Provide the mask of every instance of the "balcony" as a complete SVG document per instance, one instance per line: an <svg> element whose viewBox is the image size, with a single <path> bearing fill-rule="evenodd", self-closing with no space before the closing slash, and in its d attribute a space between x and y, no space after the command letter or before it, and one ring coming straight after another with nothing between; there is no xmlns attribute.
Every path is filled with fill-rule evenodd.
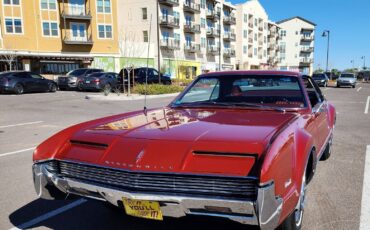
<svg viewBox="0 0 370 230"><path fill-rule="evenodd" d="M212 28L208 27L207 30L207 37L214 37L212 38L219 37L220 35L220 30L216 29L217 28Z"/></svg>
<svg viewBox="0 0 370 230"><path fill-rule="evenodd" d="M263 41L259 41L258 44L259 46L263 46Z"/></svg>
<svg viewBox="0 0 370 230"><path fill-rule="evenodd" d="M61 16L65 19L86 20L91 20L92 18L91 14L89 9L86 9L85 5L72 6L66 5L67 6L63 6L63 10L61 14Z"/></svg>
<svg viewBox="0 0 370 230"><path fill-rule="evenodd" d="M215 10L207 10L206 15L207 19L215 21L219 19L220 17L220 12Z"/></svg>
<svg viewBox="0 0 370 230"><path fill-rule="evenodd" d="M201 32L200 27L200 25L199 24L195 24L191 23L189 24L185 24L184 27L184 32L187 33L197 34Z"/></svg>
<svg viewBox="0 0 370 230"><path fill-rule="evenodd" d="M160 47L164 49L171 50L179 50L180 48L180 40L172 38L164 38L160 40Z"/></svg>
<svg viewBox="0 0 370 230"><path fill-rule="evenodd" d="M217 56L219 54L220 50L220 48L214 45L208 45L207 50L207 54L214 56Z"/></svg>
<svg viewBox="0 0 370 230"><path fill-rule="evenodd" d="M306 53L310 53L314 51L314 48L312 47L302 47L301 50L301 52Z"/></svg>
<svg viewBox="0 0 370 230"><path fill-rule="evenodd" d="M301 35L301 41L308 42L313 41L314 40L314 36L310 35Z"/></svg>
<svg viewBox="0 0 370 230"><path fill-rule="evenodd" d="M313 63L313 59L311 58L300 58L300 65L306 66L307 65L311 65Z"/></svg>
<svg viewBox="0 0 370 230"><path fill-rule="evenodd" d="M230 25L235 25L236 23L236 17L231 15L227 16L225 16L223 20L224 23Z"/></svg>
<svg viewBox="0 0 370 230"><path fill-rule="evenodd" d="M66 33L64 37L63 38L63 42L68 45L93 45L93 41L91 33L90 33L86 31L85 30L83 34L82 35L80 30L78 33L74 33L71 31L66 31Z"/></svg>
<svg viewBox="0 0 370 230"><path fill-rule="evenodd" d="M186 52L193 53L200 53L201 51L201 45L196 43L192 43L190 44L185 44L184 49Z"/></svg>
<svg viewBox="0 0 370 230"><path fill-rule="evenodd" d="M159 0L159 4L160 4L172 7L177 6L179 6L179 0Z"/></svg>
<svg viewBox="0 0 370 230"><path fill-rule="evenodd" d="M269 31L268 36L269 38L274 37L276 36L276 32L274 31Z"/></svg>
<svg viewBox="0 0 370 230"><path fill-rule="evenodd" d="M185 12L192 13L200 13L200 4L187 0L184 2L184 6L183 8Z"/></svg>
<svg viewBox="0 0 370 230"><path fill-rule="evenodd" d="M234 41L236 40L236 36L235 33L229 32L225 32L223 38L225 41Z"/></svg>
<svg viewBox="0 0 370 230"><path fill-rule="evenodd" d="M274 50L276 45L274 44L269 44L268 47L269 50Z"/></svg>
<svg viewBox="0 0 370 230"><path fill-rule="evenodd" d="M253 38L249 37L248 40L249 43L253 43Z"/></svg>
<svg viewBox="0 0 370 230"><path fill-rule="evenodd" d="M250 28L254 28L252 27L254 26L252 22L249 22L248 25Z"/></svg>
<svg viewBox="0 0 370 230"><path fill-rule="evenodd" d="M171 15L162 15L160 18L160 25L167 28L178 28L180 27L179 22L180 22L179 18L175 17Z"/></svg>
<svg viewBox="0 0 370 230"><path fill-rule="evenodd" d="M259 26L258 29L261 33L263 30L263 26Z"/></svg>
<svg viewBox="0 0 370 230"><path fill-rule="evenodd" d="M227 58L235 57L235 49L229 48L225 48L223 51L223 56Z"/></svg>

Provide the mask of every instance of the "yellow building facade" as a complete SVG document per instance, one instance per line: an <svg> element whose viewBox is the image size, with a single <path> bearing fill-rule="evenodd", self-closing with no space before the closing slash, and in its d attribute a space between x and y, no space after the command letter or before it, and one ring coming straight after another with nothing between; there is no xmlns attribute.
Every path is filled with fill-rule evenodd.
<svg viewBox="0 0 370 230"><path fill-rule="evenodd" d="M29 70L43 74L50 74L54 75L63 74L73 69L84 67L96 67L103 68L108 71L115 71L116 59L119 55L119 49L118 45L116 0L1 0L0 5L0 71L10 70L9 59L14 59L12 62L12 69L18 69Z"/></svg>

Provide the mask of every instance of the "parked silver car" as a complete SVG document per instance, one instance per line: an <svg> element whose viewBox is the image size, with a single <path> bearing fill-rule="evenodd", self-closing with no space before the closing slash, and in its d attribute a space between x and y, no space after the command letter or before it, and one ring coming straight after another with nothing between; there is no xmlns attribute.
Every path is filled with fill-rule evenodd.
<svg viewBox="0 0 370 230"><path fill-rule="evenodd" d="M349 86L353 88L355 88L356 87L357 79L355 75L356 74L348 73L342 73L338 79L337 80L337 87L345 86Z"/></svg>

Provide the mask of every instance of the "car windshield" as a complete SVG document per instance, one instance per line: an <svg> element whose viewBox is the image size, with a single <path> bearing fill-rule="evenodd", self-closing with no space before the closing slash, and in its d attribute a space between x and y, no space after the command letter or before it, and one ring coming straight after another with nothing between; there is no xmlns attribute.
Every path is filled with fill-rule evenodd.
<svg viewBox="0 0 370 230"><path fill-rule="evenodd" d="M75 69L77 70L73 70L67 73L67 76L79 76L83 75L86 71L86 69Z"/></svg>
<svg viewBox="0 0 370 230"><path fill-rule="evenodd" d="M315 79L325 79L325 76L322 74L314 74L312 78Z"/></svg>
<svg viewBox="0 0 370 230"><path fill-rule="evenodd" d="M343 74L339 77L342 78L353 78L356 77L352 74Z"/></svg>
<svg viewBox="0 0 370 230"><path fill-rule="evenodd" d="M12 77L12 74L14 73L10 72L2 72L4 73L0 73L0 78L5 77Z"/></svg>
<svg viewBox="0 0 370 230"><path fill-rule="evenodd" d="M172 106L178 107L181 106L211 106L256 107L277 109L280 108L302 108L306 107L305 98L299 83L299 79L296 77L284 76L247 76L229 76L207 77L201 77L178 99L172 103Z"/></svg>

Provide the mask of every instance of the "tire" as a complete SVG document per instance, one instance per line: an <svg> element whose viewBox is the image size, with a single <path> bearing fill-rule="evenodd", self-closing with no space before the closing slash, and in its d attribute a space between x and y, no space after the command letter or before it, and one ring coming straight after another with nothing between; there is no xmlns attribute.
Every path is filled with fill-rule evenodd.
<svg viewBox="0 0 370 230"><path fill-rule="evenodd" d="M331 146L332 140L330 139L320 159L320 161L325 161L329 159L331 155Z"/></svg>
<svg viewBox="0 0 370 230"><path fill-rule="evenodd" d="M20 84L16 84L14 88L15 93L18 95L25 93L24 92L24 87Z"/></svg>
<svg viewBox="0 0 370 230"><path fill-rule="evenodd" d="M326 88L327 86L327 82L325 82L323 87Z"/></svg>
<svg viewBox="0 0 370 230"><path fill-rule="evenodd" d="M49 85L49 92L55 93L57 91L57 87L56 84L53 83Z"/></svg>
<svg viewBox="0 0 370 230"><path fill-rule="evenodd" d="M166 81L165 80L164 85L171 85L171 82L170 81Z"/></svg>
<svg viewBox="0 0 370 230"><path fill-rule="evenodd" d="M82 82L79 82L77 85L77 90L79 91L83 91L82 84Z"/></svg>
<svg viewBox="0 0 370 230"><path fill-rule="evenodd" d="M297 205L295 209L282 223L277 229L282 230L299 230L302 228L304 209L304 205L306 197L306 169L305 169L302 180L301 191L299 199Z"/></svg>
<svg viewBox="0 0 370 230"><path fill-rule="evenodd" d="M352 88L355 88L357 86L353 85Z"/></svg>
<svg viewBox="0 0 370 230"><path fill-rule="evenodd" d="M103 91L106 92L111 92L112 88L110 84L105 84L103 87Z"/></svg>
<svg viewBox="0 0 370 230"><path fill-rule="evenodd" d="M339 88L340 88L340 85L337 83L336 87Z"/></svg>

